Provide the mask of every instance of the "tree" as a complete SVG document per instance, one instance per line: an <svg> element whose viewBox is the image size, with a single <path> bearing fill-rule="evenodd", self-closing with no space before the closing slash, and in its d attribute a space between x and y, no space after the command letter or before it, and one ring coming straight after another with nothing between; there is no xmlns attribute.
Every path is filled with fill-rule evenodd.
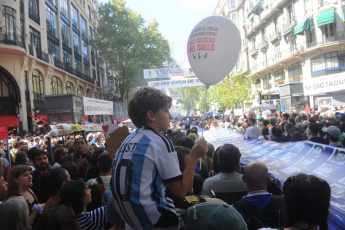
<svg viewBox="0 0 345 230"><path fill-rule="evenodd" d="M124 1L116 0L112 0L112 2L101 5L99 9L99 24L97 28L94 40L90 41L98 50L98 56L104 56L107 65L107 69L114 73L114 79L117 93L120 97L120 101L126 101L129 93L132 88L144 85L143 73L143 69L154 68L161 68L165 64L171 62L170 51L168 41L158 32L158 24L156 21L150 22L146 27L144 19L141 16L127 8Z"/></svg>
<svg viewBox="0 0 345 230"><path fill-rule="evenodd" d="M182 105L182 109L186 111L187 113L188 114L196 111L196 105L198 104L202 104L202 93L204 92L204 88L201 86L195 86L195 87L175 88L170 90L171 95L177 95L181 97L178 101ZM199 107L202 112L203 110L203 106Z"/></svg>
<svg viewBox="0 0 345 230"><path fill-rule="evenodd" d="M235 75L230 74L224 79L221 84L214 85L210 87L209 96L211 102L217 103L221 110L225 110L227 108L238 108L239 104L245 102L250 102L254 98L252 94L251 81L251 76L250 76L243 73Z"/></svg>

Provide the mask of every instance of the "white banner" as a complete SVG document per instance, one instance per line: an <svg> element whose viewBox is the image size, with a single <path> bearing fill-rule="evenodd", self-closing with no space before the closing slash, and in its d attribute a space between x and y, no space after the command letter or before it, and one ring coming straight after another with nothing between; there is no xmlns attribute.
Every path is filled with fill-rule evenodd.
<svg viewBox="0 0 345 230"><path fill-rule="evenodd" d="M321 93L332 92L341 90L345 89L345 77L344 73L339 73L337 74L329 75L321 77L317 77L313 78L309 81L303 81L304 95L312 95Z"/></svg>
<svg viewBox="0 0 345 230"><path fill-rule="evenodd" d="M160 81L150 81L148 82L148 86L153 87L158 89L177 88L187 87L198 86L203 86L204 84L197 79L199 78L189 78L187 79L172 80Z"/></svg>
<svg viewBox="0 0 345 230"><path fill-rule="evenodd" d="M165 78L171 78L180 77L191 76L195 76L191 69L172 68L161 68L159 69L145 69L143 70L144 74L144 79Z"/></svg>
<svg viewBox="0 0 345 230"><path fill-rule="evenodd" d="M109 101L101 100L87 97L83 97L84 113L84 115L113 115L113 102Z"/></svg>

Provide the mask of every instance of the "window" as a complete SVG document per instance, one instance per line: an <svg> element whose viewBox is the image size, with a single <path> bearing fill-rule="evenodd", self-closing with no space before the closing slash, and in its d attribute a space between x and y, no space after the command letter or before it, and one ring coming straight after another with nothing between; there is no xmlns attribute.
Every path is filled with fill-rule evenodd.
<svg viewBox="0 0 345 230"><path fill-rule="evenodd" d="M77 29L79 29L78 16L78 12L76 8L72 5L72 22L73 26Z"/></svg>
<svg viewBox="0 0 345 230"><path fill-rule="evenodd" d="M92 69L92 78L96 80L96 70L94 69Z"/></svg>
<svg viewBox="0 0 345 230"><path fill-rule="evenodd" d="M231 9L234 9L235 7L235 0L231 0Z"/></svg>
<svg viewBox="0 0 345 230"><path fill-rule="evenodd" d="M285 73L283 69L279 69L281 70L277 70L274 74L274 77L275 87L279 87L277 86L281 85L285 83Z"/></svg>
<svg viewBox="0 0 345 230"><path fill-rule="evenodd" d="M42 100L43 98L43 79L42 75L38 70L34 70L32 74L32 80L33 88L34 100Z"/></svg>
<svg viewBox="0 0 345 230"><path fill-rule="evenodd" d="M93 32L92 27L89 27L89 39L93 39Z"/></svg>
<svg viewBox="0 0 345 230"><path fill-rule="evenodd" d="M323 26L322 25L322 29L324 33L325 38L328 39L332 39L334 37L335 31L335 24L333 23L329 24L327 24Z"/></svg>
<svg viewBox="0 0 345 230"><path fill-rule="evenodd" d="M79 95L83 96L84 92L84 90L82 86L78 85L77 90L77 95Z"/></svg>
<svg viewBox="0 0 345 230"><path fill-rule="evenodd" d="M80 72L81 73L82 72L81 65L81 61L77 59L75 59L74 66L76 71Z"/></svg>
<svg viewBox="0 0 345 230"><path fill-rule="evenodd" d="M68 0L60 0L60 13L66 17L67 18L69 18L68 14L69 10Z"/></svg>
<svg viewBox="0 0 345 230"><path fill-rule="evenodd" d="M345 72L345 51L334 51L336 52L331 52L319 55L311 59L311 63L312 77L318 77L337 73L344 72Z"/></svg>
<svg viewBox="0 0 345 230"><path fill-rule="evenodd" d="M71 67L71 54L64 50L63 53L63 62L65 67Z"/></svg>
<svg viewBox="0 0 345 230"><path fill-rule="evenodd" d="M95 55L94 50L91 46L91 57L92 65L95 66Z"/></svg>
<svg viewBox="0 0 345 230"><path fill-rule="evenodd" d="M88 6L88 17L91 22L92 20L91 9L89 5Z"/></svg>
<svg viewBox="0 0 345 230"><path fill-rule="evenodd" d="M71 47L70 40L70 28L68 24L62 20L60 20L61 30L62 43L68 47Z"/></svg>
<svg viewBox="0 0 345 230"><path fill-rule="evenodd" d="M79 42L80 43L79 39L79 35L74 31L73 32L73 40L74 52L80 55L80 46Z"/></svg>
<svg viewBox="0 0 345 230"><path fill-rule="evenodd" d="M10 7L4 6L3 15L4 13L5 20L6 36L7 40L14 40L16 36L16 11Z"/></svg>
<svg viewBox="0 0 345 230"><path fill-rule="evenodd" d="M263 86L264 90L268 89L268 81L269 83L269 87L271 90L272 86L270 78L271 79L270 75L267 77L269 78L268 80L266 75L264 75L263 78Z"/></svg>
<svg viewBox="0 0 345 230"><path fill-rule="evenodd" d="M92 93L90 89L87 89L86 92L86 96L88 97L92 97Z"/></svg>
<svg viewBox="0 0 345 230"><path fill-rule="evenodd" d="M56 0L47 0L54 5L55 7L56 5Z"/></svg>
<svg viewBox="0 0 345 230"><path fill-rule="evenodd" d="M72 82L68 81L66 83L66 93L70 94L74 93L74 86Z"/></svg>
<svg viewBox="0 0 345 230"><path fill-rule="evenodd" d="M90 69L89 65L85 65L84 63L84 75L88 76L89 78L90 76Z"/></svg>
<svg viewBox="0 0 345 230"><path fill-rule="evenodd" d="M29 17L34 21L39 24L40 24L39 11L39 3L38 1L40 0L29 0Z"/></svg>
<svg viewBox="0 0 345 230"><path fill-rule="evenodd" d="M55 12L47 5L46 6L46 24L47 32L53 36L57 38L58 37L57 30L57 16Z"/></svg>
<svg viewBox="0 0 345 230"><path fill-rule="evenodd" d="M88 58L88 47L85 41L82 39L82 43L83 47L82 50L83 48L83 59L87 61L89 61Z"/></svg>
<svg viewBox="0 0 345 230"><path fill-rule="evenodd" d="M288 18L287 17L288 20L288 24L292 22L294 20L293 11L293 5L291 4L287 7L287 11L288 15L287 14Z"/></svg>
<svg viewBox="0 0 345 230"><path fill-rule="evenodd" d="M29 28L30 30L30 43L31 45L37 47L35 48L41 50L40 37L40 33L36 30L31 27Z"/></svg>
<svg viewBox="0 0 345 230"><path fill-rule="evenodd" d="M83 37L86 38L87 37L86 28L86 21L81 15L80 19L81 25L81 32Z"/></svg>
<svg viewBox="0 0 345 230"><path fill-rule="evenodd" d="M305 0L305 13L307 14L313 11L313 0Z"/></svg>
<svg viewBox="0 0 345 230"><path fill-rule="evenodd" d="M54 76L52 76L51 81L51 94L54 95L58 95L62 94L62 82L58 77Z"/></svg>
<svg viewBox="0 0 345 230"><path fill-rule="evenodd" d="M49 39L48 40L48 53L51 54L55 61L58 60L56 61L60 61L59 49L59 45L55 43Z"/></svg>
<svg viewBox="0 0 345 230"><path fill-rule="evenodd" d="M237 25L237 20L236 13L234 13L233 15L232 13L231 19L234 24Z"/></svg>
<svg viewBox="0 0 345 230"><path fill-rule="evenodd" d="M288 72L289 82L299 82L303 81L303 76L301 62L298 62L293 64L288 67Z"/></svg>

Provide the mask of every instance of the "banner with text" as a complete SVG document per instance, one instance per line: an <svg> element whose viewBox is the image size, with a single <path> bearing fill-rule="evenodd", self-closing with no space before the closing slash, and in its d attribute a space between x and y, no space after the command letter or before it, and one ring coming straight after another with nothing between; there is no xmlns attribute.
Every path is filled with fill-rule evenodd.
<svg viewBox="0 0 345 230"><path fill-rule="evenodd" d="M232 130L222 129L217 129L204 132L205 139L216 147L226 143L230 143L238 147L241 153L241 163L246 164L254 160L260 161L267 165L270 175L281 182L281 188L288 177L296 175L300 173L311 174L323 179L328 182L331 188L331 207L329 221L330 229L345 229L345 198L345 149L341 148L337 148L308 141L280 143L272 141L268 141L255 139L248 141L243 139L243 135L241 135Z"/></svg>
<svg viewBox="0 0 345 230"><path fill-rule="evenodd" d="M113 115L113 102L109 101L101 100L87 97L83 97L84 113L84 115Z"/></svg>
<svg viewBox="0 0 345 230"><path fill-rule="evenodd" d="M187 87L198 86L203 86L204 84L197 79L199 78L187 78L185 79L168 80L164 81L150 81L148 82L148 86L153 87L158 89L177 88Z"/></svg>
<svg viewBox="0 0 345 230"><path fill-rule="evenodd" d="M191 69L172 68L161 68L159 69L145 69L143 70L144 74L144 79L165 78L185 77L187 76L195 76Z"/></svg>
<svg viewBox="0 0 345 230"><path fill-rule="evenodd" d="M337 74L329 75L321 77L314 78L313 77L311 81L303 81L304 95L312 95L320 93L332 92L341 90L345 89L345 76L342 72Z"/></svg>

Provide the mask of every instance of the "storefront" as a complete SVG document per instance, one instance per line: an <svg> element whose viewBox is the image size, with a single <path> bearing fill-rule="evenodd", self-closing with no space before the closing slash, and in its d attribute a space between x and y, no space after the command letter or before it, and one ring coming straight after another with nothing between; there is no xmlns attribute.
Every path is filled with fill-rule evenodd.
<svg viewBox="0 0 345 230"><path fill-rule="evenodd" d="M305 106L310 103L309 102L309 98L308 97L304 95L303 88L303 83L301 82L291 82L291 83L279 86L280 96L280 101L281 105L285 107L285 111L288 112L295 112L304 111Z"/></svg>

